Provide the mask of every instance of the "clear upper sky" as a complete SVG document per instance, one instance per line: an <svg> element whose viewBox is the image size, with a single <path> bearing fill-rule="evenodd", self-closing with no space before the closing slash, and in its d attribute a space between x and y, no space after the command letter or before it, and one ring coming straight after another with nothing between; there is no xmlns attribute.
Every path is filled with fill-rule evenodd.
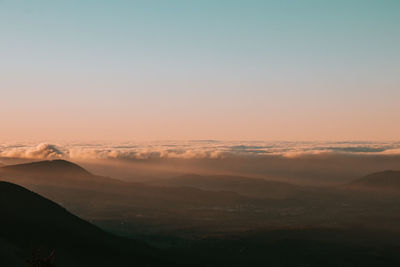
<svg viewBox="0 0 400 267"><path fill-rule="evenodd" d="M375 140L400 139L400 0L395 0L290 0L261 1L249 0L181 0L137 1L107 0L38 0L34 1L0 0L0 139L173 139L320 140Z"/></svg>

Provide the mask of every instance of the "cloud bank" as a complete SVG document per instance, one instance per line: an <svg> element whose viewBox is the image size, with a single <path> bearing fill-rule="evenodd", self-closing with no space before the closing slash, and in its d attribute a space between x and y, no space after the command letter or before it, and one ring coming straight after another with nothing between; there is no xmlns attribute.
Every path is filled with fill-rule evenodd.
<svg viewBox="0 0 400 267"><path fill-rule="evenodd" d="M61 158L75 160L119 159L124 160L134 160L165 159L169 158L178 159L209 158L211 159L240 156L247 157L264 157L268 156L299 157L310 155L330 154L367 155L387 155L400 154L400 142L284 142L242 142L238 141L234 142L230 142L211 140L177 142L169 141L163 142L141 143L126 142L124 143L92 143L86 144L76 143L54 144L44 143L38 144L0 144L0 157L5 158L42 159L57 159Z"/></svg>
<svg viewBox="0 0 400 267"><path fill-rule="evenodd" d="M6 158L13 158L36 159L53 159L62 158L67 155L54 145L50 144L43 143L33 147L30 146L20 145L4 146L0 147L0 156Z"/></svg>

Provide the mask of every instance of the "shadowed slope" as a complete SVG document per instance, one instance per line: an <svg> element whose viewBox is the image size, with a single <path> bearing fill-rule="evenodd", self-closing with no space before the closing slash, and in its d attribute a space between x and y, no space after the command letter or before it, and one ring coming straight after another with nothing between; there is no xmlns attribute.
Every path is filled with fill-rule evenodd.
<svg viewBox="0 0 400 267"><path fill-rule="evenodd" d="M38 195L22 187L6 182L0 182L0 211L1 215L0 226L0 246L10 251L5 259L9 262L13 259L17 259L20 263L28 259L33 249L40 248L48 251L55 248L57 255L57 266L116 266L145 265L154 266L163 265L157 259L155 251L146 245L133 241L115 237L105 232L85 221L73 215L57 204ZM17 261L12 266L18 266Z"/></svg>

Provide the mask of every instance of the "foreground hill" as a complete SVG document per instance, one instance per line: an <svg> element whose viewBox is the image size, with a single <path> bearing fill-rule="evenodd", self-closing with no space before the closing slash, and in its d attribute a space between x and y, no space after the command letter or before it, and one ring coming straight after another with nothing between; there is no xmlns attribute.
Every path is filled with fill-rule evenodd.
<svg viewBox="0 0 400 267"><path fill-rule="evenodd" d="M0 266L26 266L25 261L31 258L31 253L36 249L41 249L46 257L52 249L56 251L57 266L161 266L166 263L159 260L155 250L142 243L115 237L103 231L89 223L73 215L57 204L17 185L6 182L0 182L0 212L1 216L0 225Z"/></svg>
<svg viewBox="0 0 400 267"><path fill-rule="evenodd" d="M392 171L391 170L387 171L379 172L368 175L356 180L346 186L347 188L374 191L379 191L396 192L400 193L400 171Z"/></svg>
<svg viewBox="0 0 400 267"><path fill-rule="evenodd" d="M312 189L280 182L268 181L263 179L243 177L239 176L217 175L203 176L191 174L192 175L185 175L169 179L165 179L154 181L150 184L174 187L192 187L205 190L218 191L229 191L236 192L243 195L260 198L285 198L303 192L311 190Z"/></svg>

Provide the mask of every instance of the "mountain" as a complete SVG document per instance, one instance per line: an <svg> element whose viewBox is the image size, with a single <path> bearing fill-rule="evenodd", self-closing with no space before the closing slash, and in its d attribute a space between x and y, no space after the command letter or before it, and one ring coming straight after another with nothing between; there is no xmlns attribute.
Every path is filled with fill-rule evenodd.
<svg viewBox="0 0 400 267"><path fill-rule="evenodd" d="M94 175L77 164L64 160L53 160L49 161L41 161L21 164L13 165L7 165L0 168L0 178L29 188L35 191L38 187L47 186L52 186L68 188L90 188L93 190L100 188L107 188L107 185L111 184L116 185L122 183L117 180L105 177Z"/></svg>
<svg viewBox="0 0 400 267"><path fill-rule="evenodd" d="M360 189L376 191L399 192L400 194L400 171L387 170L387 171L379 172L368 175L354 181L345 186L346 187L352 189Z"/></svg>
<svg viewBox="0 0 400 267"><path fill-rule="evenodd" d="M31 258L34 251L40 248L43 256L48 256L51 251L55 251L57 266L164 266L166 261L161 261L157 251L146 245L137 241L120 238L107 233L70 213L62 207L51 201L18 185L6 182L0 182L0 213L2 217L0 221L0 266L26 266L25 261Z"/></svg>
<svg viewBox="0 0 400 267"><path fill-rule="evenodd" d="M44 172L56 174L84 175L92 175L88 171L78 165L68 161L64 160L53 160L51 161L41 161L15 165L4 166L3 169L8 172L23 172L38 173L42 174Z"/></svg>
<svg viewBox="0 0 400 267"><path fill-rule="evenodd" d="M150 183L154 185L173 187L192 187L204 190L217 191L232 191L246 196L260 198L285 198L311 189L280 182L268 181L263 179L243 177L239 176L217 175L203 176L191 174L168 179L161 179Z"/></svg>

